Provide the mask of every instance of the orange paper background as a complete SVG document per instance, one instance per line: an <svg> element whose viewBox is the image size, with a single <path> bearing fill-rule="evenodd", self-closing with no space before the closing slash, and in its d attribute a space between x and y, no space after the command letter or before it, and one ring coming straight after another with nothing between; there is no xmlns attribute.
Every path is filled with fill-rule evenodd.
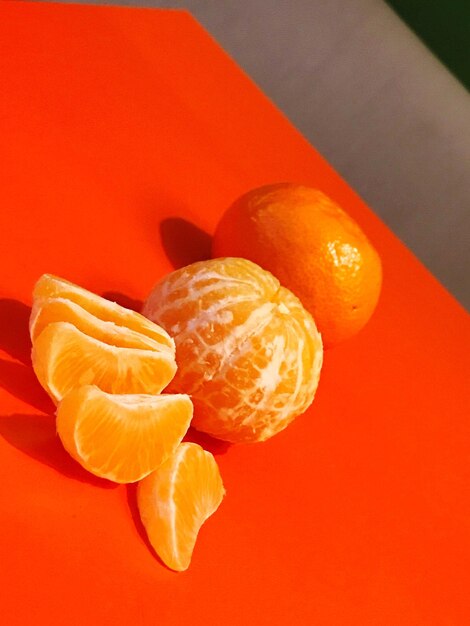
<svg viewBox="0 0 470 626"><path fill-rule="evenodd" d="M458 626L470 623L468 592L470 553L468 358L470 326L465 312L245 76L186 12L2 2L0 6L0 410L0 612L3 625L166 624L316 624L323 626ZM31 373L27 327L31 289L41 272L52 272L136 307L157 280L174 267L208 256L209 238L224 208L236 197L254 186L288 179L320 187L355 217L378 248L384 263L384 291L373 321L354 339L328 353L315 405L283 433L262 445L229 447L206 440L219 463L228 493L220 509L202 529L189 572L176 574L165 568L148 549L138 522L132 488L112 487L86 474L63 451L54 433L53 407Z"/></svg>

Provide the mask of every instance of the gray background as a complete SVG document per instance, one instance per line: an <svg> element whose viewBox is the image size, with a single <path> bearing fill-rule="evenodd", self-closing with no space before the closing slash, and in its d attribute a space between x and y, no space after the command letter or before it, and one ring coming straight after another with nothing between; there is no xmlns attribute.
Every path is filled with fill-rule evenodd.
<svg viewBox="0 0 470 626"><path fill-rule="evenodd" d="M126 0L125 5L187 8L351 185L439 279L466 307L470 308L469 248L470 242L470 98L468 93L382 0L170 0L166 2Z"/></svg>

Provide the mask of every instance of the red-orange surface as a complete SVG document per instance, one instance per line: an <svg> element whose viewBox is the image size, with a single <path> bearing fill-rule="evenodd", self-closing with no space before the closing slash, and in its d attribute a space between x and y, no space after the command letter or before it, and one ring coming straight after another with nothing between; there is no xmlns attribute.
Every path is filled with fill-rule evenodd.
<svg viewBox="0 0 470 626"><path fill-rule="evenodd" d="M189 15L183 12L1 2L0 7L0 408L0 620L4 625L65 625L291 624L329 626L451 626L469 625L470 431L468 387L470 334L469 317L243 74ZM315 406L280 435L261 445L229 447L206 442L216 453L228 493L222 506L202 529L190 570L180 575L167 570L148 549L136 516L135 492L94 479L67 457L54 433L53 407L33 377L30 365L27 320L33 283L42 272L56 273L100 293L111 293L123 303L144 299L155 281L174 267L208 255L208 237L198 229L212 233L223 209L237 196L255 186L279 180L303 181L327 192L358 220L383 256L385 286L378 310L366 329L353 340L327 353Z"/></svg>

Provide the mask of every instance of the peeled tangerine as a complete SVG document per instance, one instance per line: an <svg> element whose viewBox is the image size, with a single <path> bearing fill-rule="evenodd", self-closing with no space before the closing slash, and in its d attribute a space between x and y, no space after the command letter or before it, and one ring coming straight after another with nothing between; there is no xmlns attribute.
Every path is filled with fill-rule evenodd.
<svg viewBox="0 0 470 626"><path fill-rule="evenodd" d="M202 525L218 508L224 496L225 492L219 470L213 455L194 443L182 443L173 455L166 460L156 471L150 474L138 484L137 497L139 512L151 544L161 559L169 568L179 571L186 570L189 566L198 533Z"/></svg>
<svg viewBox="0 0 470 626"><path fill-rule="evenodd" d="M87 385L70 391L58 405L56 426L58 434L68 453L87 470L95 475L120 483L136 482L153 471L175 452L187 431L192 417L193 409L189 396L182 395L108 394L93 386Z"/></svg>
<svg viewBox="0 0 470 626"><path fill-rule="evenodd" d="M159 394L174 376L176 367L174 342L164 330L141 315L118 305L64 280L51 275L44 275L37 281L33 294L33 304L30 322L30 332L33 344L32 356L33 368L41 384L57 404L69 391L83 385L96 385L105 392L120 394Z"/></svg>
<svg viewBox="0 0 470 626"><path fill-rule="evenodd" d="M178 370L168 390L191 395L195 409L192 425L216 437L233 442L252 442L265 440L282 430L298 415L304 412L314 399L319 379L323 354L322 342L313 319L294 295L280 284L274 276L248 260L230 257L198 262L171 273L156 285L146 301L143 312L147 317L165 328L175 340Z"/></svg>

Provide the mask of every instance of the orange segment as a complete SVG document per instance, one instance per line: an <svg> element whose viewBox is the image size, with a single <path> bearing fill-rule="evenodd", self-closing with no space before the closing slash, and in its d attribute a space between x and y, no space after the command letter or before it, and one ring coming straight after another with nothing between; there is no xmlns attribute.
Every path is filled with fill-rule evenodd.
<svg viewBox="0 0 470 626"><path fill-rule="evenodd" d="M172 355L166 351L162 351L112 346L85 334L69 322L55 322L47 325L34 342L32 353L33 368L40 383L57 404L70 390L82 385L93 384L110 393L139 393L158 394L170 382L176 371L176 364Z"/></svg>
<svg viewBox="0 0 470 626"><path fill-rule="evenodd" d="M173 348L173 341L163 329L152 323L143 316L137 313L99 296L81 287L63 279L49 274L44 274L37 282L33 291L33 298L35 302L50 298L62 298L72 301L102 321L111 322L147 336L159 344ZM32 325L31 334L34 334L34 320L32 317Z"/></svg>
<svg viewBox="0 0 470 626"><path fill-rule="evenodd" d="M202 525L219 507L225 493L219 470L213 455L194 443L182 443L171 457L139 483L137 491L138 506L143 524L147 532L150 542L158 555L169 568L179 571L186 570L190 564L198 533Z"/></svg>
<svg viewBox="0 0 470 626"><path fill-rule="evenodd" d="M187 395L114 395L103 392L95 386L88 385L73 390L63 398L58 407L57 416L57 431L66 451L87 470L96 475L120 483L128 483L140 480L158 467L175 452L189 426L193 410L191 401Z"/></svg>
<svg viewBox="0 0 470 626"><path fill-rule="evenodd" d="M65 298L47 298L34 301L30 321L30 332L33 343L48 324L58 322L69 322L81 331L89 336L111 345L122 347L164 351L174 356L174 350L172 346L160 343L139 332L118 325L111 321L103 321L87 311L79 305Z"/></svg>

